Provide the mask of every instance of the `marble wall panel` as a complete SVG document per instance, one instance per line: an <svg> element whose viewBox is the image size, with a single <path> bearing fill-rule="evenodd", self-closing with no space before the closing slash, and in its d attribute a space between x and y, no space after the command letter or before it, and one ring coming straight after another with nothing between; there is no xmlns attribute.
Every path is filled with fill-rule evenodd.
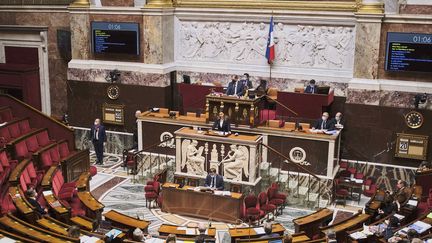
<svg viewBox="0 0 432 243"><path fill-rule="evenodd" d="M72 59L80 59L85 60L89 59L90 51L90 31L91 33L90 26L89 15L87 14L75 13L71 13L70 16L71 41L72 45Z"/></svg>
<svg viewBox="0 0 432 243"><path fill-rule="evenodd" d="M348 89L346 102L349 103L359 104L374 105L379 105L380 103L380 95L381 95L379 90L366 90Z"/></svg>
<svg viewBox="0 0 432 243"><path fill-rule="evenodd" d="M355 52L354 71L353 76L356 78L378 79L378 69L379 47L381 23L357 23L356 29Z"/></svg>
<svg viewBox="0 0 432 243"><path fill-rule="evenodd" d="M399 8L400 14L417 14L428 15L432 14L432 5L417 5L401 4Z"/></svg>
<svg viewBox="0 0 432 243"><path fill-rule="evenodd" d="M124 71L120 71L120 81L122 84L141 85L146 86L161 87L165 87L170 85L170 74L158 74L139 72ZM105 79L111 70L99 69L79 69L69 68L67 74L68 80L80 81L99 82L107 82Z"/></svg>
<svg viewBox="0 0 432 243"><path fill-rule="evenodd" d="M124 149L129 149L133 147L133 134L126 134L114 133L107 131L107 142L104 148L104 152L108 153L121 155ZM92 143L90 139L90 130L77 128L74 128L75 138L75 144L77 149L87 149L94 150Z"/></svg>
<svg viewBox="0 0 432 243"><path fill-rule="evenodd" d="M232 78L232 74L205 73L195 72L177 71L177 82L183 82L183 75L190 75L192 83L218 83L226 87ZM253 83L254 88L259 85L259 80L264 79L268 81L268 86L276 88L281 91L289 91L293 92L295 88L305 87L310 80L277 78L273 78L269 82L269 77L255 76L251 76L250 78ZM334 89L336 96L341 96L346 97L348 84L346 83L341 83L324 81L316 80L319 86L329 86ZM236 74L242 77L243 73Z"/></svg>
<svg viewBox="0 0 432 243"><path fill-rule="evenodd" d="M143 34L144 50L143 48L144 56L144 63L151 64L163 64L163 37L162 20L162 16L157 16L145 15L143 18L143 23L144 29Z"/></svg>

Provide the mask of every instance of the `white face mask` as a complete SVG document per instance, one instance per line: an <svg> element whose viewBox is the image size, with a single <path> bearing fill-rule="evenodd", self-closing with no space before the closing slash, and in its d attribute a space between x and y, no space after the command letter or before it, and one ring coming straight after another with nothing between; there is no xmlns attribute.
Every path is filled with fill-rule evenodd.
<svg viewBox="0 0 432 243"><path fill-rule="evenodd" d="M338 121L340 121L341 118L338 116L337 116L334 118Z"/></svg>
<svg viewBox="0 0 432 243"><path fill-rule="evenodd" d="M94 125L98 125L98 123L96 122L94 122Z"/></svg>
<svg viewBox="0 0 432 243"><path fill-rule="evenodd" d="M322 120L325 120L323 121L327 120L327 117L326 116L322 116Z"/></svg>

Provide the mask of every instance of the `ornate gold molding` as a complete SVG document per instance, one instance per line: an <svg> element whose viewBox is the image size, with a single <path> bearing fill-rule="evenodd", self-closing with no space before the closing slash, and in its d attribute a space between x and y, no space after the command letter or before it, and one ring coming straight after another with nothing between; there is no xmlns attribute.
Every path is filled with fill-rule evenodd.
<svg viewBox="0 0 432 243"><path fill-rule="evenodd" d="M382 3L369 3L365 4L361 3L358 10L358 13L378 14L380 14L384 13L384 4Z"/></svg>
<svg viewBox="0 0 432 243"><path fill-rule="evenodd" d="M160 8L173 7L173 1L171 0L147 0L146 5L145 4L144 8Z"/></svg>
<svg viewBox="0 0 432 243"><path fill-rule="evenodd" d="M341 11L356 12L358 9L358 0L333 1L295 0L174 0L174 7L189 7L212 8L231 8L254 9L267 9L290 10L305 10L328 11Z"/></svg>
<svg viewBox="0 0 432 243"><path fill-rule="evenodd" d="M73 8L75 7L80 8L89 8L90 6L90 1L88 0L76 0L71 4L68 6Z"/></svg>

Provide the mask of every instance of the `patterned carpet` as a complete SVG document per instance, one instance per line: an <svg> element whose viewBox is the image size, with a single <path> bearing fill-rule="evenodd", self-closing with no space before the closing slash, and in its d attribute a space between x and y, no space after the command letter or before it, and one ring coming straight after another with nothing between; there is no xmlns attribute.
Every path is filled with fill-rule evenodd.
<svg viewBox="0 0 432 243"><path fill-rule="evenodd" d="M186 226L195 226L202 222L208 224L206 220L165 213L158 208L147 209L144 193L144 184L134 183L131 176L127 174L126 170L122 166L121 155L105 154L103 165L97 165L98 170L98 174L92 178L90 185L91 191L95 197L99 199L105 206L105 212L114 209L122 213L150 221L149 233L157 235L159 226L164 223ZM289 232L294 232L293 219L306 215L313 211L291 207L287 207L283 210L283 214L275 218L275 222L282 223ZM335 222L350 216L363 207L368 198L363 198L360 203L349 201L345 207L340 205L332 206L335 212ZM227 229L235 226L230 224L219 222L212 222L212 226L216 227L217 231L217 238L218 242L224 242L227 238ZM95 161L95 155L92 151L90 157L92 165Z"/></svg>

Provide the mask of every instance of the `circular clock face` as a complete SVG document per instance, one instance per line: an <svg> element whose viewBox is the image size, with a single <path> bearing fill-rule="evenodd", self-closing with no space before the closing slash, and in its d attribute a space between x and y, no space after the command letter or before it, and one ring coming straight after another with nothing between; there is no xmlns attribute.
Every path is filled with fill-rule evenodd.
<svg viewBox="0 0 432 243"><path fill-rule="evenodd" d="M424 121L423 115L420 113L416 111L412 111L405 115L405 121L408 126L409 127L415 129L421 127Z"/></svg>
<svg viewBox="0 0 432 243"><path fill-rule="evenodd" d="M110 85L107 89L107 94L110 99L114 100L118 98L119 96L119 87L116 85Z"/></svg>

